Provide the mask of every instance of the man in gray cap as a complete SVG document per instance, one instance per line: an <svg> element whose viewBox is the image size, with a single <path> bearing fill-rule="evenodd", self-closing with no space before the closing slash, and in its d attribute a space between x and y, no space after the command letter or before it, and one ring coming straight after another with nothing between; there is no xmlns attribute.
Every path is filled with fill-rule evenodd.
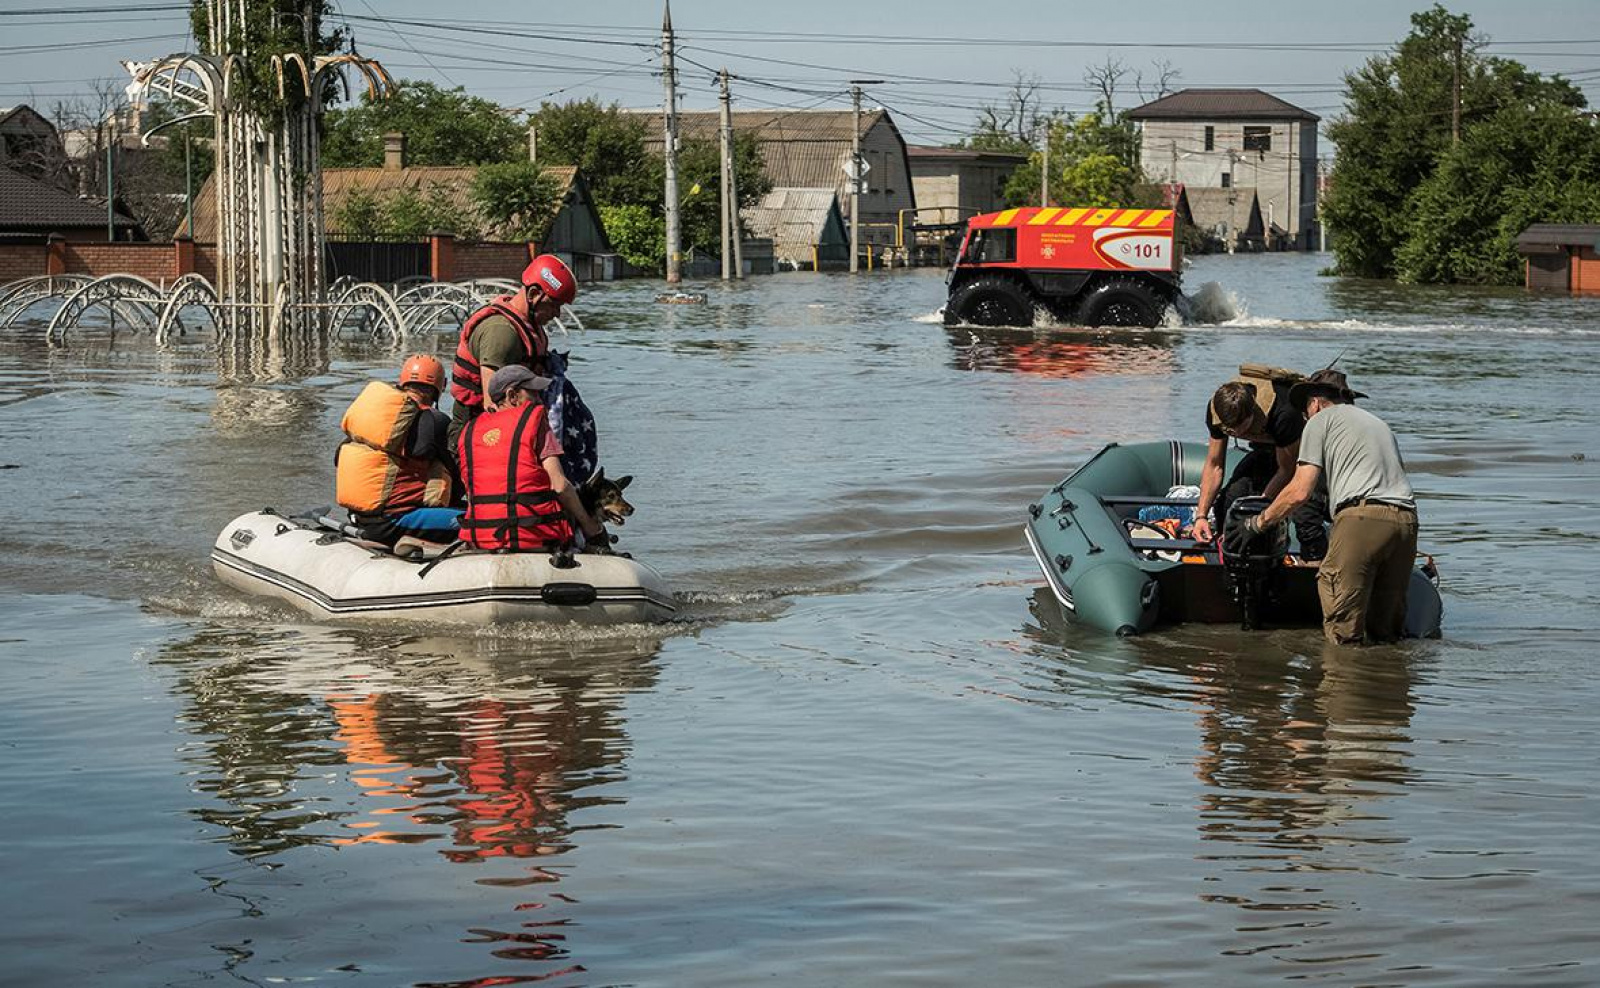
<svg viewBox="0 0 1600 988"><path fill-rule="evenodd" d="M1326 638L1335 643L1356 644L1395 640L1401 636L1406 610L1406 597L1416 554L1418 527L1415 499L1394 434L1381 419L1351 403L1354 396L1341 372L1325 368L1290 388L1289 401L1307 417L1297 457L1297 468L1290 482L1262 512L1246 521L1234 538L1240 550L1264 529L1283 520L1325 480L1334 517L1328 551L1320 566L1318 582Z"/></svg>
<svg viewBox="0 0 1600 988"><path fill-rule="evenodd" d="M476 548L491 551L566 551L574 545L574 526L583 533L591 550L609 551L609 534L588 512L563 471L561 438L550 429L541 397L552 380L518 364L496 369L487 385L488 397L497 410L475 416L462 431L459 442L459 458L469 504L460 522L461 539Z"/></svg>

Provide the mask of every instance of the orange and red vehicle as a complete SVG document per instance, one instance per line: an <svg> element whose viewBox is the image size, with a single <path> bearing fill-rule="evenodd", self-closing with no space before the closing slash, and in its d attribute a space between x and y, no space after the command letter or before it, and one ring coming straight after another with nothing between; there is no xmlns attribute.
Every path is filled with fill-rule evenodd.
<svg viewBox="0 0 1600 988"><path fill-rule="evenodd" d="M1171 209L1054 207L1012 209L972 217L951 273L944 317L946 324L1030 326L1040 308L1057 320L1088 326L1157 326L1169 307L1181 304L1181 247L1175 236L1175 217Z"/></svg>

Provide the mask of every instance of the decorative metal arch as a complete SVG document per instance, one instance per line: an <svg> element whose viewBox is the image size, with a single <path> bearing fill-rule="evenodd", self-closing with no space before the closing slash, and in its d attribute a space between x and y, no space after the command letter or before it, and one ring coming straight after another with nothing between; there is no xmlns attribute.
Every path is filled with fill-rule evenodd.
<svg viewBox="0 0 1600 988"><path fill-rule="evenodd" d="M394 300L405 320L404 332L413 335L439 322L444 315L452 312L459 316L461 323L487 301L465 285L451 282L427 282L408 289L396 295Z"/></svg>
<svg viewBox="0 0 1600 988"><path fill-rule="evenodd" d="M160 321L156 308L164 303L164 294L160 288L145 279L133 275L117 274L95 279L69 295L46 329L47 340L53 345L61 344L68 329L76 325L87 311L101 305L105 305L137 327L155 330Z"/></svg>
<svg viewBox="0 0 1600 988"><path fill-rule="evenodd" d="M362 329L373 343L398 346L405 332L405 321L391 294L376 283L365 282L352 285L333 301L327 326L337 336L351 315L358 311L363 314Z"/></svg>
<svg viewBox="0 0 1600 988"><path fill-rule="evenodd" d="M180 314L185 307L195 305L203 307L212 321L214 327L221 328L223 324L219 318L217 310L218 298L214 288L208 280L197 273L189 273L181 277L168 288L165 303L161 311L156 332L156 342L160 345L167 345L174 327L183 330Z"/></svg>
<svg viewBox="0 0 1600 988"><path fill-rule="evenodd" d="M16 319L33 306L44 299L69 295L91 282L92 278L83 274L37 276L11 283L0 289L0 329L8 329Z"/></svg>

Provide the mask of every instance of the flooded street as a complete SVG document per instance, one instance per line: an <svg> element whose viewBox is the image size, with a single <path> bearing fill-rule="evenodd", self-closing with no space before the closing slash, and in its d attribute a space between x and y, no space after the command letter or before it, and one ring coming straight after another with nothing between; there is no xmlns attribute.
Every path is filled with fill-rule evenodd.
<svg viewBox="0 0 1600 988"><path fill-rule="evenodd" d="M578 304L586 327L557 342L598 419L606 473L634 476L621 547L662 572L687 604L683 621L662 627L355 630L322 625L216 582L206 553L228 519L269 504L284 511L331 501L339 416L367 379L393 376L399 355L349 343L312 376L224 383L204 337L161 351L147 338L84 333L48 348L37 320L0 337L0 690L0 849L8 893L0 903L0 984L741 985L1593 985L1600 982L1600 765L1593 641L1600 639L1600 419L1600 300L1319 279L1326 256L1198 257L1185 283L1219 282L1236 313L1224 323L1132 333L945 329L941 272L780 276L703 289L707 305L655 305L659 282L588 286ZM1421 542L1444 574L1444 639L1362 651L1324 649L1319 632L1186 627L1120 641L1065 624L1021 539L1026 505L1108 441L1202 437L1205 400L1244 360L1313 369L1338 362L1399 437L1420 502Z"/></svg>

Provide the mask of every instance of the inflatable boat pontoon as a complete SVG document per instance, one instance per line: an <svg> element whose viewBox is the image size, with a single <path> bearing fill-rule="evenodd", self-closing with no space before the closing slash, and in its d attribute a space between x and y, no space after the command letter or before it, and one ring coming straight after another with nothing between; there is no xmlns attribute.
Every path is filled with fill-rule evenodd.
<svg viewBox="0 0 1600 988"><path fill-rule="evenodd" d="M580 554L559 560L546 553L486 553L466 550L429 560L406 559L308 519L285 517L268 510L241 515L223 529L210 553L216 574L225 583L240 590L282 599L316 617L365 622L401 619L479 624L518 622L573 623L625 623L663 621L674 614L678 605L662 578L648 566L621 556Z"/></svg>
<svg viewBox="0 0 1600 988"><path fill-rule="evenodd" d="M1137 522L1141 508L1194 508L1196 498L1167 498L1173 488L1198 485L1206 453L1204 444L1170 441L1107 446L1030 507L1025 537L1055 597L1076 620L1121 636L1144 632L1159 623L1262 623L1277 626L1316 626L1322 623L1315 564L1289 565L1298 546L1281 542L1271 557L1225 563L1214 545L1176 538ZM1438 637L1443 607L1431 560L1421 557L1407 593L1406 635L1416 637ZM1226 470L1231 471L1244 452L1230 448Z"/></svg>

